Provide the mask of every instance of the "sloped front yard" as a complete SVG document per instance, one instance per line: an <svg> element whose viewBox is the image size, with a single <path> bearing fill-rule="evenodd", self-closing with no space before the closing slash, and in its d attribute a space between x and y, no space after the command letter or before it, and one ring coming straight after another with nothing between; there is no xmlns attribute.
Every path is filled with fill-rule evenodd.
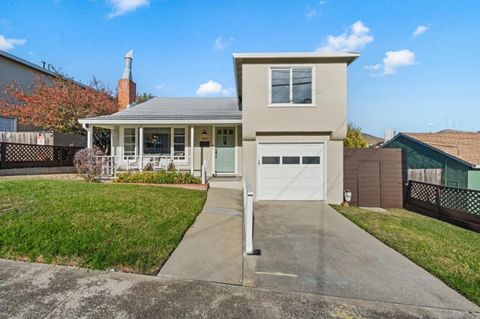
<svg viewBox="0 0 480 319"><path fill-rule="evenodd" d="M148 186L88 183L80 181L38 180L0 180L0 257L5 258L77 266L98 269L111 269L148 274L155 274L181 240L183 235L193 222L203 206L206 196L206 192L191 190Z"/></svg>
<svg viewBox="0 0 480 319"><path fill-rule="evenodd" d="M391 209L386 212L376 212L353 207L347 208L340 206L334 206L340 213L383 242L407 257L480 306L480 233L469 231L438 220L427 217L402 209Z"/></svg>

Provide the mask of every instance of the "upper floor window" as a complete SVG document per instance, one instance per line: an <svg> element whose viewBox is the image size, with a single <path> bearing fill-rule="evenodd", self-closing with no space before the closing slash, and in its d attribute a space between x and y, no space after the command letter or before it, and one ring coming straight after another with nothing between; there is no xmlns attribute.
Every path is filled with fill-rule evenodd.
<svg viewBox="0 0 480 319"><path fill-rule="evenodd" d="M271 104L312 104L313 94L313 67L302 67L271 67Z"/></svg>

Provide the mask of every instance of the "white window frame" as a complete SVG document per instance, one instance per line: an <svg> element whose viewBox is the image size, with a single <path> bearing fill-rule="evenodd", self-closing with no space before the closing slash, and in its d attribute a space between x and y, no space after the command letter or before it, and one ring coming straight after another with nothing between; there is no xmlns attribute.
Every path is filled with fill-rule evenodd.
<svg viewBox="0 0 480 319"><path fill-rule="evenodd" d="M132 156L137 157L138 155L138 147L139 143L138 138L138 127L136 126L122 126L120 132L120 137L121 153L121 158L123 159L127 156ZM133 155L126 155L125 152L125 129L134 129L134 133L135 141L134 150L135 150Z"/></svg>
<svg viewBox="0 0 480 319"><path fill-rule="evenodd" d="M184 159L175 159L174 162L177 163L187 163L188 161L190 147L189 146L189 142L190 138L188 135L188 126L180 125L170 125L158 126L154 126L148 125L150 126L143 126L144 129L153 128L169 128L170 130L170 156L174 158L174 129L176 128L180 128L184 129L185 133L185 152ZM143 156L150 156L153 154L145 154L144 152ZM142 143L145 141L138 141Z"/></svg>
<svg viewBox="0 0 480 319"><path fill-rule="evenodd" d="M287 65L273 65L269 66L268 71L268 95L269 107L316 107L316 101L315 90L316 86L315 75L315 65L299 64L291 64ZM292 80L293 74L293 69L311 69L312 75L312 103L308 104L300 103L293 103L293 79ZM288 103L272 103L272 71L276 69L290 69L290 99L292 102Z"/></svg>

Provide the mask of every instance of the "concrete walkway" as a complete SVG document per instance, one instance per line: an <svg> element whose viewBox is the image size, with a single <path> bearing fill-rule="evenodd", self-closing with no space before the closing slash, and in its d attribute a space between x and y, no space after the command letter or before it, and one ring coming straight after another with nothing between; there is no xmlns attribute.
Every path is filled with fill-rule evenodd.
<svg viewBox="0 0 480 319"><path fill-rule="evenodd" d="M10 261L0 259L0 318L60 318L64 319L75 318L229 318L392 318L436 318L443 319L478 318L474 314L466 312L366 301L307 294L289 293L196 281L191 281L121 273L111 273L67 267Z"/></svg>
<svg viewBox="0 0 480 319"><path fill-rule="evenodd" d="M385 245L361 229L323 202L280 202L258 202L255 206L255 227L254 248L261 249L261 257L247 257L245 263L245 283L251 286L292 292L293 291L417 306L470 311L479 311L478 307L402 255Z"/></svg>
<svg viewBox="0 0 480 319"><path fill-rule="evenodd" d="M181 242L159 272L159 276L164 276L232 284L242 285L243 256L242 251L242 227L243 226L241 184L237 181L226 180L225 182L216 182L211 185L205 205L192 227L187 231Z"/></svg>

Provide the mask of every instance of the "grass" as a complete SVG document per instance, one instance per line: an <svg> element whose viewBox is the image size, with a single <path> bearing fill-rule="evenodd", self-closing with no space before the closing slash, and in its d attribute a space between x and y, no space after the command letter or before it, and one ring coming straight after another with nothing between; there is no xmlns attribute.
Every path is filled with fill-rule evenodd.
<svg viewBox="0 0 480 319"><path fill-rule="evenodd" d="M451 225L447 223L402 209L390 209L386 212L375 212L354 207L347 208L334 205L335 209L359 226L386 244L399 252L437 277L475 303L480 305L480 234Z"/></svg>
<svg viewBox="0 0 480 319"><path fill-rule="evenodd" d="M155 274L183 237L184 232L190 227L203 206L206 196L205 192L193 190L147 186L91 183L76 181L44 180L0 180L0 257L19 260L34 261L99 269L110 269L147 274Z"/></svg>

